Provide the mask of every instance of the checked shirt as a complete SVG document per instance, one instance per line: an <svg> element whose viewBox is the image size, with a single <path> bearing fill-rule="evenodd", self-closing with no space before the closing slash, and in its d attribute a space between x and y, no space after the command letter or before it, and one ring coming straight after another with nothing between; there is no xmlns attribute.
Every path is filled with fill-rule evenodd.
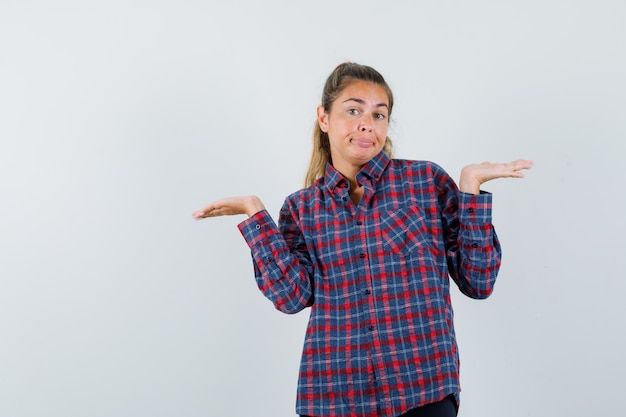
<svg viewBox="0 0 626 417"><path fill-rule="evenodd" d="M500 246L491 222L491 195L487 193L476 195L462 193L444 170L432 162L391 159L383 151L364 166L356 177L358 184L364 187L364 195L357 205L349 197L349 182L329 164L324 175L311 186L288 196L281 209L277 227L266 210L253 215L238 226L251 249L257 286L281 312L295 313L310 306L310 317L305 337L298 381L296 413L314 416L357 417L372 416L397 416L415 407L440 400L450 394L459 395L459 363L449 288L450 276L465 295L479 299L491 295L500 263Z"/></svg>

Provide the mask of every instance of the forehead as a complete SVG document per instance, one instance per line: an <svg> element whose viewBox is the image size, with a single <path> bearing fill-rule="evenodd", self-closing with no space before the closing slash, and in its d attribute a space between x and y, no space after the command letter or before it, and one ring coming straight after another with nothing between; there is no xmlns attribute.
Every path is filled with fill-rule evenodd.
<svg viewBox="0 0 626 417"><path fill-rule="evenodd" d="M358 99L367 103L371 103L375 105L383 104L389 106L389 98L385 89L385 88L378 84L372 82L360 80L355 80L348 83L337 97L336 102L342 103L347 100L354 99Z"/></svg>

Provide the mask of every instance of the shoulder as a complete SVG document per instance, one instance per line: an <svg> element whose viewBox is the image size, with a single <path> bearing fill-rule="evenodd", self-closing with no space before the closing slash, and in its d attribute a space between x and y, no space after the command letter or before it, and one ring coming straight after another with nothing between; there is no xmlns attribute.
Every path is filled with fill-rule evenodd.
<svg viewBox="0 0 626 417"><path fill-rule="evenodd" d="M392 182L402 183L406 187L413 190L415 193L428 194L447 194L454 191L457 187L456 183L446 171L438 164L434 162L425 160L416 160L394 159L390 165L390 170L389 177Z"/></svg>
<svg viewBox="0 0 626 417"><path fill-rule="evenodd" d="M319 178L314 184L296 191L288 195L285 199L282 210L293 211L300 211L304 208L309 206L314 202L319 200L322 196L323 178Z"/></svg>
<svg viewBox="0 0 626 417"><path fill-rule="evenodd" d="M422 176L431 176L441 178L449 178L448 174L441 166L434 162L425 160L393 159L390 164L390 168L395 172L402 172L406 174Z"/></svg>
<svg viewBox="0 0 626 417"><path fill-rule="evenodd" d="M316 180L314 184L311 185L293 192L286 197L286 200L293 201L307 200L319 194L324 183L324 179L323 177Z"/></svg>

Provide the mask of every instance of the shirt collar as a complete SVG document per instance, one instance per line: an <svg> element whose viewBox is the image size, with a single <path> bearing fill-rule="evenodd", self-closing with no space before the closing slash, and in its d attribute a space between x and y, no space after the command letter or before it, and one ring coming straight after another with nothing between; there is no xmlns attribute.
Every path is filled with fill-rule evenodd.
<svg viewBox="0 0 626 417"><path fill-rule="evenodd" d="M390 161L389 157L383 150L379 154L362 167L356 177L358 183L360 178L364 176L369 178L373 184L379 180Z"/></svg>
<svg viewBox="0 0 626 417"><path fill-rule="evenodd" d="M381 152L364 165L356 176L357 181L360 181L363 177L368 178L372 183L376 183L382 175L385 169L391 160L387 154L383 151ZM324 182L327 187L332 190L340 186L344 186L342 183L348 184L346 179L329 163L327 163Z"/></svg>

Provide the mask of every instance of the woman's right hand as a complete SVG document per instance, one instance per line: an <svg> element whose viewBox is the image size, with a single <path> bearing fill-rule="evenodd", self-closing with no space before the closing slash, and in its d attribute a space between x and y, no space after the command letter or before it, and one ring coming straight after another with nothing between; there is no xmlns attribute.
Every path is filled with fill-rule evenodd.
<svg viewBox="0 0 626 417"><path fill-rule="evenodd" d="M209 217L215 217L229 215L247 214L249 217L265 209L265 207L261 201L257 196L238 196L236 197L229 197L218 200L211 203L205 207L192 213L192 217L196 220L200 220Z"/></svg>

